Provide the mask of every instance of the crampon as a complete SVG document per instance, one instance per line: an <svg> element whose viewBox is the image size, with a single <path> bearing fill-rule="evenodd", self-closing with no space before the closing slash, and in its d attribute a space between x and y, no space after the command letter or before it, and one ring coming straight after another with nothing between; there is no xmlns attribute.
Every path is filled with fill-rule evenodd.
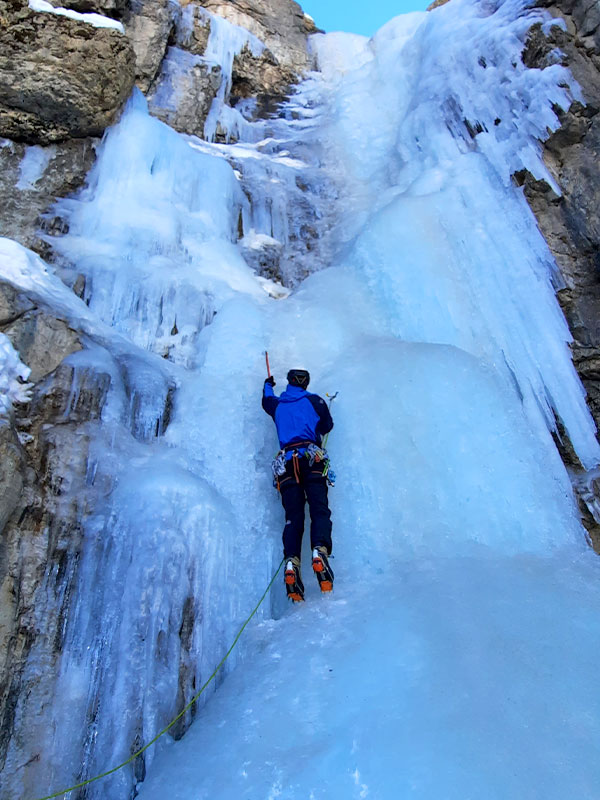
<svg viewBox="0 0 600 800"><path fill-rule="evenodd" d="M288 597L295 602L304 602L304 587L301 579L299 566L292 560L288 560L285 567L284 580Z"/></svg>
<svg viewBox="0 0 600 800"><path fill-rule="evenodd" d="M333 588L334 574L329 564L326 552L324 547L320 547L313 550L312 561L312 566L320 586L321 592L331 592Z"/></svg>

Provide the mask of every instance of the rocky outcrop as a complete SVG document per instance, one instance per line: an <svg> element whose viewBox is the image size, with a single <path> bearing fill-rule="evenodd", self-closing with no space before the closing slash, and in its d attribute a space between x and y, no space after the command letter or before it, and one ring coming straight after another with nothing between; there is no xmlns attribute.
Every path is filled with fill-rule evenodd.
<svg viewBox="0 0 600 800"><path fill-rule="evenodd" d="M57 197L65 197L79 189L94 161L96 140L90 139L74 139L47 147L25 145L7 140L0 147L0 235L17 241L43 255L47 254L48 247L39 237L40 228L52 229L58 222L52 217L43 218L44 213L48 210Z"/></svg>
<svg viewBox="0 0 600 800"><path fill-rule="evenodd" d="M134 53L127 37L113 29L95 27L87 23L48 13L33 12L18 0L3 0L0 9L0 18L4 23L0 28L0 135L16 141L34 144L47 144L75 137L99 136L112 121L131 91L134 78Z"/></svg>
<svg viewBox="0 0 600 800"><path fill-rule="evenodd" d="M93 391L81 394L78 399L80 410L79 421L74 421L69 413L72 373L58 369L37 386L30 408L17 409L12 433L12 445L22 487L20 495L2 532L2 564L0 571L0 763L7 765L9 774L20 766L30 776L25 783L31 791L36 778L36 750L43 739L43 730L35 730L41 709L55 691L52 675L56 670L61 651L65 625L73 595L81 551L82 525L92 491L85 483L91 433L82 418L97 413L103 399L101 382L97 381ZM30 732L36 741L25 747L31 766L13 764L10 754L11 743L21 737L26 741ZM45 665L43 671L30 670L37 655ZM15 430L25 443L17 446Z"/></svg>
<svg viewBox="0 0 600 800"><path fill-rule="evenodd" d="M256 57L246 45L234 59L232 73L232 82L230 94L230 103L233 107L241 100L253 98L255 102L253 117L262 117L276 113L278 107L289 94L291 86L298 80L298 73L293 69L278 62L271 51L267 49Z"/></svg>
<svg viewBox="0 0 600 800"><path fill-rule="evenodd" d="M240 240L239 245L244 258L246 262L256 273L273 280L280 281L281 277L280 264L283 248L282 243L277 240L265 235L256 235L253 231L251 234L244 237Z"/></svg>
<svg viewBox="0 0 600 800"><path fill-rule="evenodd" d="M157 76L181 10L176 0L132 0L129 12L125 20L127 35L131 42L135 55L135 82L142 92L146 93Z"/></svg>
<svg viewBox="0 0 600 800"><path fill-rule="evenodd" d="M51 308L9 285L0 281L0 331L8 338L30 370L31 397L0 415L0 770L4 769L2 797L38 796L47 776L38 756L47 741L48 718L43 709L61 707L56 680L68 626L82 593L78 585L83 554L94 548L94 538L84 524L114 487L113 468L97 464L98 452L109 453L113 444L100 419L112 392L121 400L113 420L122 425L120 436L153 441L167 429L174 385L165 372L163 406L148 435L138 420L145 400L133 384L132 375L139 374L141 364L147 368L146 354L136 351L111 353L107 348L113 346L95 335L74 329ZM83 740L73 743L72 752L65 754L66 761L74 760L71 776L89 755ZM101 679L95 674L88 687L92 715ZM152 362L160 376L164 362L158 357ZM154 395L148 402L156 406Z"/></svg>
<svg viewBox="0 0 600 800"><path fill-rule="evenodd" d="M66 355L80 348L78 337L65 322L54 317L7 284L0 285L0 328L16 346L24 346L33 367L33 396L30 404L20 406L0 421L0 613L0 764L4 761L14 725L17 704L23 688L23 675L31 649L39 635L48 635L55 643L61 623L60 616L47 615L43 633L36 612L38 593L48 590L47 579L54 569L66 567L65 557L74 559L78 550L75 532L79 530L76 494L66 503L67 489L74 480L84 484L86 452L85 437L73 435L74 422L69 418L68 401L71 395L72 370L58 366ZM102 403L102 392L87 395L91 410ZM42 680L39 676L28 688L33 693ZM67 549L61 540L60 531L71 540Z"/></svg>
<svg viewBox="0 0 600 800"><path fill-rule="evenodd" d="M36 310L32 310L23 314L3 328L3 332L7 335L24 362L31 370L30 379L35 382L56 369L66 356L81 349L77 335L71 330L65 322L52 316Z"/></svg>
<svg viewBox="0 0 600 800"><path fill-rule="evenodd" d="M19 502L23 492L24 481L25 461L20 443L13 427L7 419L0 419L0 531L4 530L6 524L14 512Z"/></svg>
<svg viewBox="0 0 600 800"><path fill-rule="evenodd" d="M211 31L210 17L199 3L188 2L185 6L182 16L182 23L177 32L177 37L176 44L194 55L203 56L206 50Z"/></svg>
<svg viewBox="0 0 600 800"><path fill-rule="evenodd" d="M220 66L207 62L201 57L177 47L170 47L161 67L160 78L148 96L149 109L151 113L178 131L203 137L205 122L222 81L222 72Z"/></svg>
<svg viewBox="0 0 600 800"><path fill-rule="evenodd" d="M178 17L176 25L170 36L171 43L160 66L160 71L148 94L149 111L178 131L203 137L205 121L222 82L222 67L204 58L211 30L210 15L196 3L189 3Z"/></svg>
<svg viewBox="0 0 600 800"><path fill-rule="evenodd" d="M245 117L252 120L276 114L282 102L290 95L293 86L311 65L307 47L307 35L314 29L314 23L304 15L299 6L290 0L262 0L251 2L218 2L203 1L186 3L170 34L170 44L157 76L144 84L138 76L138 84L143 89L149 85L148 99L150 112L180 132L204 137L206 120L217 95L222 103L240 109ZM231 24L246 29L253 40L240 47L239 52L226 55L224 64L216 64L209 42L213 27L218 24L214 17L221 17ZM233 141L234 135L217 125L216 139L220 141ZM227 30L213 32L217 38L227 36Z"/></svg>
<svg viewBox="0 0 600 800"><path fill-rule="evenodd" d="M537 24L531 30L521 59L528 67L543 69L558 62L568 67L581 87L585 103L575 102L567 112L556 109L561 125L544 143L544 159L562 194L557 195L545 181L538 181L525 172L515 175L517 182L524 187L525 195L559 267L563 282L557 294L574 338L572 345L573 360L588 395L588 406L600 429L600 106L600 14L598 4L580 0L562 0L556 5L543 1L537 5L543 5L555 16L564 20L564 28L558 24L544 30ZM592 476L586 476L568 446L562 446L563 458L571 470L584 521L596 548L600 553L600 511L598 481Z"/></svg>
<svg viewBox="0 0 600 800"><path fill-rule="evenodd" d="M291 70L298 74L311 68L311 60L307 51L306 40L309 33L315 32L314 22L306 16L299 5L292 0L201 0L201 5L211 12L226 19L230 22L246 29L264 43L278 64Z"/></svg>

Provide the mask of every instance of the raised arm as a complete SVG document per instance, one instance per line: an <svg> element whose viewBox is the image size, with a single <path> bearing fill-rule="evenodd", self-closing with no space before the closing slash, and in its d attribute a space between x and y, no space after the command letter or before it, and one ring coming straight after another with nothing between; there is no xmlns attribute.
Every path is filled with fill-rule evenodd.
<svg viewBox="0 0 600 800"><path fill-rule="evenodd" d="M267 413L274 418L276 409L279 403L279 398L275 395L273 387L274 381L272 377L265 379L263 390L262 406L266 413Z"/></svg>

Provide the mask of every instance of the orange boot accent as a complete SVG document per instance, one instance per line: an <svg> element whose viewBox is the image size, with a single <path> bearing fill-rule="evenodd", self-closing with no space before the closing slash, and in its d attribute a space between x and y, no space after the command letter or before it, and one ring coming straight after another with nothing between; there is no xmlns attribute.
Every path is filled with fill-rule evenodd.
<svg viewBox="0 0 600 800"><path fill-rule="evenodd" d="M318 580L321 592L331 592L333 588L333 573L327 570L323 558L319 555L314 555L312 561L313 570ZM315 552L319 553L317 548Z"/></svg>

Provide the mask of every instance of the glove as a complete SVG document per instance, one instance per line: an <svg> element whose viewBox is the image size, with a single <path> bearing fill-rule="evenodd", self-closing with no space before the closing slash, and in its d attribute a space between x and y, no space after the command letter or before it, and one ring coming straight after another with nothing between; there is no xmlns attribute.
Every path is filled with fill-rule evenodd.
<svg viewBox="0 0 600 800"><path fill-rule="evenodd" d="M265 384L269 384L271 387L275 387L276 383L274 378L273 376L269 376L265 381Z"/></svg>

